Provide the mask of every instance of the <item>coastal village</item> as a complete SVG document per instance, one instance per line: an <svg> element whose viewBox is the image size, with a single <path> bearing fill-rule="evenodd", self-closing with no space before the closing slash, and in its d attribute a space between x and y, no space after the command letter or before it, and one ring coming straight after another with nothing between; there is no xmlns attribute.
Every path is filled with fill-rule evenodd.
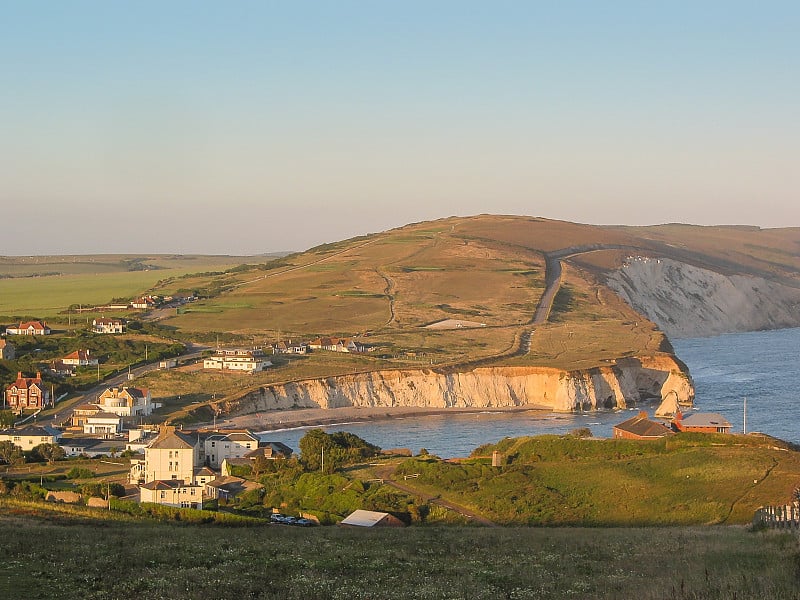
<svg viewBox="0 0 800 600"><path fill-rule="evenodd" d="M149 389L125 384L108 386L92 400L71 407L60 420L49 425L37 425L36 416L43 410L55 407L60 399L54 397L52 386L45 384L41 371L34 374L18 372L16 380L5 388L3 395L4 409L12 411L18 418L17 426L0 430L0 442L9 442L22 453L33 453L42 446L59 447L61 457L112 459L123 454L129 458L130 469L125 482L128 496L139 502L189 509L201 509L210 501L236 502L237 496L261 487L256 481L236 475L240 466L251 472L256 462L289 460L296 451L279 440L269 439L250 430L207 427L188 429L160 422L153 414L162 406L153 400ZM270 356L285 354L302 356L311 352L368 353L375 349L355 338L319 337L308 341L280 340L266 347L244 348L218 347L202 358L202 370L244 375L260 372L273 366ZM720 414L693 412L684 416L680 409L671 420L651 420L645 410L613 426L613 438L630 440L652 440L684 432L729 433L732 425ZM53 376L62 378L74 376L77 369L97 368L99 359L87 349L79 348L42 366ZM45 321L35 320L17 323L7 327L0 344L3 360L14 360L14 336L49 336L53 332ZM90 330L98 335L116 335L126 331L126 320L119 318L94 318ZM380 514L363 511L351 520L377 523L390 520ZM144 308L158 305L157 299L136 299L130 306ZM168 369L178 366L178 358L160 361L159 368ZM49 498L64 501L74 496L51 491Z"/></svg>

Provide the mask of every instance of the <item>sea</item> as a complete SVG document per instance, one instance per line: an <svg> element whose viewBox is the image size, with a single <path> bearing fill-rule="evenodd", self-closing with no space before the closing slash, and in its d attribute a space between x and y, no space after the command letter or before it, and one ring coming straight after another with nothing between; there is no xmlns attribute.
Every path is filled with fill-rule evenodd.
<svg viewBox="0 0 800 600"><path fill-rule="evenodd" d="M732 432L762 432L800 445L800 328L771 331L729 334L714 337L673 340L673 346L678 357L687 364L695 385L695 411L720 413L733 425ZM320 428L328 432L347 431L383 448L407 448L416 454L423 449L442 458L467 457L480 445L497 442L504 438L546 434L565 434L579 428L588 428L595 437L611 437L614 425L644 409L652 416L659 403L653 402L622 410L602 410L567 414L542 411L507 412L491 411L395 418L379 421L331 424ZM262 439L282 442L299 452L299 441L310 427L261 432Z"/></svg>

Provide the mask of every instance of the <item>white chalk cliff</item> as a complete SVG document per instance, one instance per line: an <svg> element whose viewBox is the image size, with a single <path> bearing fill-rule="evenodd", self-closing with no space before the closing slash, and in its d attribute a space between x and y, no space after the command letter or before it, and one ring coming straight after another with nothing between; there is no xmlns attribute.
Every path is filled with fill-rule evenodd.
<svg viewBox="0 0 800 600"><path fill-rule="evenodd" d="M702 337L734 332L774 329L800 326L800 289L758 277L742 275L726 275L670 259L638 257L627 261L622 268L608 275L605 283L638 312L646 316L671 338Z"/></svg>
<svg viewBox="0 0 800 600"><path fill-rule="evenodd" d="M416 370L389 370L306 380L262 387L226 404L225 411L232 416L260 411L299 408L326 408L352 407L489 408L537 407L561 411L587 410L598 408L625 408L646 399L655 399L662 403L663 412L676 405L691 405L694 397L693 384L684 366L667 353L654 356L621 359L614 364L586 370L570 371L538 367L485 367L463 372L446 372L426 369Z"/></svg>

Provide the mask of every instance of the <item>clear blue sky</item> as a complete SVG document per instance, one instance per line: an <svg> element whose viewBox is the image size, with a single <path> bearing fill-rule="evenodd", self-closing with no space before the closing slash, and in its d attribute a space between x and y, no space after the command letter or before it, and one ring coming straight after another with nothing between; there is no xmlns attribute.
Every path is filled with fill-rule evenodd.
<svg viewBox="0 0 800 600"><path fill-rule="evenodd" d="M0 0L0 254L127 252L194 252L231 254L291 250L438 217L484 213L522 214L598 224L649 224L672 222L800 227L800 2L676 1L402 1L269 2Z"/></svg>

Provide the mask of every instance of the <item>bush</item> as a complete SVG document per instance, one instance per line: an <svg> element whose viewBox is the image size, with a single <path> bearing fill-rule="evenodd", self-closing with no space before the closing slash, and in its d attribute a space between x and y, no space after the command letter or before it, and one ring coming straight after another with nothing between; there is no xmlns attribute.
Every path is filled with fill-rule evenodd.
<svg viewBox="0 0 800 600"><path fill-rule="evenodd" d="M68 471L66 475L67 479L90 479L94 477L95 473L91 470L86 468L80 467L73 467Z"/></svg>

